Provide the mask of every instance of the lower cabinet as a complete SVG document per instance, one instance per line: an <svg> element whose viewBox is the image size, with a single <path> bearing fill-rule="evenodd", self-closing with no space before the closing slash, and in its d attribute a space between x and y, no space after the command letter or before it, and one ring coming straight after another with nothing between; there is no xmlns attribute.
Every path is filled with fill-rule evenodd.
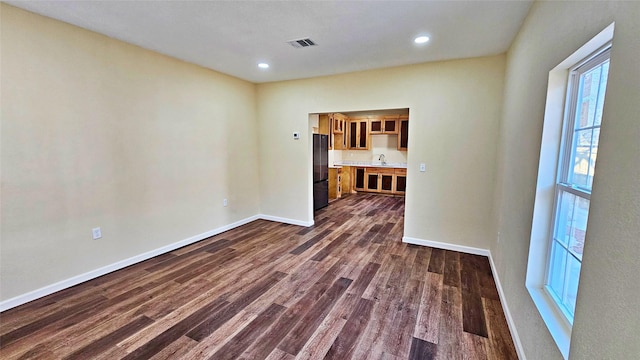
<svg viewBox="0 0 640 360"><path fill-rule="evenodd" d="M355 174L354 189L357 190L364 191L365 189L365 168L355 168Z"/></svg>
<svg viewBox="0 0 640 360"><path fill-rule="evenodd" d="M394 187L394 192L398 194L404 194L406 191L406 169L396 169L395 173L396 181Z"/></svg>
<svg viewBox="0 0 640 360"><path fill-rule="evenodd" d="M345 166L342 169L340 178L341 180L340 184L341 186L341 194L348 194L352 193L351 176L351 167Z"/></svg>
<svg viewBox="0 0 640 360"><path fill-rule="evenodd" d="M367 191L370 191L379 192L379 188L380 182L378 181L379 179L379 175L375 173L368 173L366 169L365 171L366 177L366 185L365 187Z"/></svg>
<svg viewBox="0 0 640 360"><path fill-rule="evenodd" d="M404 195L406 187L406 169L392 168L384 168L368 167L366 168L355 168L355 182L354 188L359 191L370 192Z"/></svg>
<svg viewBox="0 0 640 360"><path fill-rule="evenodd" d="M329 168L329 180L328 178L329 186L329 199L336 199L342 196L342 168Z"/></svg>

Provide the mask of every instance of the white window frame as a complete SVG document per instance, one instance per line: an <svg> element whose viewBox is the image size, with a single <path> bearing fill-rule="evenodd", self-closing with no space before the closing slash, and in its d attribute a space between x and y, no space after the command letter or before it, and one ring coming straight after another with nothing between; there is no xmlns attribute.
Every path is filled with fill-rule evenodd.
<svg viewBox="0 0 640 360"><path fill-rule="evenodd" d="M552 261L552 247L557 226L560 201L563 191L590 201L591 189L584 188L570 183L569 180L572 162L574 156L573 149L575 133L575 124L580 90L580 79L582 75L599 66L610 59L611 42L608 43L571 68L569 72L565 114L563 122L563 132L560 149L560 155L551 224L548 239L548 247L546 269L546 279L544 289L553 300L558 309L572 327L574 318L574 314L562 304L562 300L550 289ZM601 125L593 125L582 130L601 128ZM571 257L575 256L567 249ZM575 259L582 263L581 259Z"/></svg>
<svg viewBox="0 0 640 360"><path fill-rule="evenodd" d="M564 120L567 113L568 102L567 93L570 70L592 58L596 52L612 42L615 24L612 23L549 72L548 84L542 135L531 232L526 278L526 287L541 317L564 358L568 360L572 328L572 324L556 304L553 298L545 288L547 281L547 268L555 222L554 216L556 209L556 188L562 156L565 149L560 147L563 139Z"/></svg>

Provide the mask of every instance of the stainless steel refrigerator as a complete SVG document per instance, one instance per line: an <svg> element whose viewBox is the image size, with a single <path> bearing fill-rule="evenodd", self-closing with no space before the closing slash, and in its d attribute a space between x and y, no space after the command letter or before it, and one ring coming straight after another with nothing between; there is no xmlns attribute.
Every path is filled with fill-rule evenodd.
<svg viewBox="0 0 640 360"><path fill-rule="evenodd" d="M314 210L316 210L328 206L328 135L314 134L313 137L313 182L314 204Z"/></svg>

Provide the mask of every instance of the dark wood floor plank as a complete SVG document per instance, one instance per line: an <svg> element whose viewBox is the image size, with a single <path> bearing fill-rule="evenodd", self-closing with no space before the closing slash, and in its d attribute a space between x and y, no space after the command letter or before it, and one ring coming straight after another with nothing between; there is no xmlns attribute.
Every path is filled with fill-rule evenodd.
<svg viewBox="0 0 640 360"><path fill-rule="evenodd" d="M334 280L338 278L344 265L344 261L340 259L333 259L333 261L326 260L320 263L308 260L304 269L296 272L286 280L291 291L284 291L273 301L288 308L289 308L302 299L307 298L311 301L317 300L330 286Z"/></svg>
<svg viewBox="0 0 640 360"><path fill-rule="evenodd" d="M435 358L437 350L437 345L417 338L413 337L411 342L411 346L410 353L408 359L411 360L430 360Z"/></svg>
<svg viewBox="0 0 640 360"><path fill-rule="evenodd" d="M302 253L311 247L324 238L330 233L331 233L331 230L325 230L319 234L308 240L304 243L294 249L289 253L293 254L298 255Z"/></svg>
<svg viewBox="0 0 640 360"><path fill-rule="evenodd" d="M340 277L326 292L309 310L287 336L282 341L278 347L282 350L293 355L297 355L319 324L337 301L344 293L353 280Z"/></svg>
<svg viewBox="0 0 640 360"><path fill-rule="evenodd" d="M128 358L175 359L229 358L278 360L336 358L403 360L410 358L463 359L516 359L515 350L501 306L487 257L402 243L404 224L404 198L371 194L346 195L315 213L315 225L307 228L265 220L258 220L2 313L0 327L0 352L1 359L39 358L46 359L85 358L110 360ZM481 333L481 316L486 326L487 338L474 334Z"/></svg>
<svg viewBox="0 0 640 360"><path fill-rule="evenodd" d="M366 326L369 320L373 306L373 302L370 300L360 298L346 324L341 331L326 355L324 359L334 359L338 360L343 359L348 359L353 355L354 347L357 342L362 331Z"/></svg>
<svg viewBox="0 0 640 360"><path fill-rule="evenodd" d="M314 302L321 298L329 288L339 272L343 262L337 260L315 283L309 290L305 291L304 296L295 303L287 306L288 302L284 303L288 308L271 329L265 333L252 349L250 349L248 358L255 359L263 359L270 354L309 310L312 306Z"/></svg>
<svg viewBox="0 0 640 360"><path fill-rule="evenodd" d="M456 287L460 287L460 272L459 253L457 252L446 250L444 259L445 263L444 265L443 280L443 284Z"/></svg>
<svg viewBox="0 0 640 360"><path fill-rule="evenodd" d="M480 285L477 274L477 258L471 255L463 254L460 257L461 268L460 272L462 295L462 306L463 328L466 332L484 337L488 336L482 300L480 290Z"/></svg>
<svg viewBox="0 0 640 360"><path fill-rule="evenodd" d="M87 346L92 342L116 332L123 327L127 326L138 318L149 318L142 314L136 314L135 310L147 302L156 298L165 293L170 293L177 290L178 284L171 282L156 286L149 286L149 289L139 288L130 291L110 300L102 306L92 309L90 313L85 313L86 317L79 322L71 321L72 326L63 325L53 328L47 333L40 333L39 336L50 339L41 343L49 348L60 357L66 357L74 351L66 342L58 339L73 339L73 344L76 349ZM94 356L100 354L93 352ZM106 351L106 346L101 350Z"/></svg>
<svg viewBox="0 0 640 360"><path fill-rule="evenodd" d="M220 240L213 242L209 244L192 250L184 253L179 257L185 258L205 251L210 253L214 253L223 249L228 248L233 241L226 239L220 239ZM151 271L153 270L148 270Z"/></svg>
<svg viewBox="0 0 640 360"><path fill-rule="evenodd" d="M395 305L395 312L393 321L390 327L392 330L391 334L386 336L387 340L385 343L384 352L395 355L401 358L407 358L410 352L412 335L416 324L419 307L419 303L423 290L423 282L418 280L409 280L400 299Z"/></svg>
<svg viewBox="0 0 640 360"><path fill-rule="evenodd" d="M362 295L378 272L381 266L380 264L369 262L364 268L352 285L349 292L355 294L359 297Z"/></svg>
<svg viewBox="0 0 640 360"><path fill-rule="evenodd" d="M274 321L285 309L283 306L276 304L272 304L254 319L251 323L232 338L221 348L216 353L209 358L212 360L232 360L237 359L244 349L255 341L257 336L270 326Z"/></svg>
<svg viewBox="0 0 640 360"><path fill-rule="evenodd" d="M65 290L63 296L56 293L28 303L22 306L11 309L1 313L0 330L0 334L4 335L11 331L24 326L29 323L34 322L44 317L49 316L54 313L60 311L64 312L64 309L69 309L81 303L99 300L105 298L104 294L99 287L89 286L75 286Z"/></svg>
<svg viewBox="0 0 640 360"><path fill-rule="evenodd" d="M428 268L428 271L434 273L443 274L444 268L444 260L445 250L433 248L431 253L430 260Z"/></svg>
<svg viewBox="0 0 640 360"><path fill-rule="evenodd" d="M487 299L483 299L484 307L489 329L489 350L487 355L492 354L492 358L501 359L518 359L510 332L500 302L496 300Z"/></svg>
<svg viewBox="0 0 640 360"><path fill-rule="evenodd" d="M296 357L281 350L276 348L265 360L292 360L296 359Z"/></svg>
<svg viewBox="0 0 640 360"><path fill-rule="evenodd" d="M367 231L370 233L377 233L382 229L382 225L380 224L375 224Z"/></svg>
<svg viewBox="0 0 640 360"><path fill-rule="evenodd" d="M64 357L65 360L86 359L92 358L103 352L109 347L115 346L119 341L143 329L155 321L145 316L141 316L132 322L105 336Z"/></svg>
<svg viewBox="0 0 640 360"><path fill-rule="evenodd" d="M396 225L394 222L389 222L385 223L377 234L373 241L373 243L382 243L390 232L392 228Z"/></svg>
<svg viewBox="0 0 640 360"><path fill-rule="evenodd" d="M232 248L226 248L217 252L214 256L206 258L203 262L196 266L192 266L188 271L181 271L172 275L176 276L171 279L178 283L183 284L200 275L211 271L211 263L216 263L218 267L224 266L227 262L233 260L241 253Z"/></svg>
<svg viewBox="0 0 640 360"><path fill-rule="evenodd" d="M411 273L410 269L405 266L402 257L397 255L392 254L388 256L389 264L382 266L389 266L389 273L383 286L378 282L374 290L370 293L370 297L365 297L369 289L362 296L375 302L373 315L368 327L355 352L354 358L374 358L379 354L383 353L385 348L385 342L393 337L393 332L398 329L392 329L393 321L398 307L402 301L401 297Z"/></svg>
<svg viewBox="0 0 640 360"><path fill-rule="evenodd" d="M438 344L439 332L441 320L441 310L442 300L443 280L442 275L434 273L428 273L426 278L421 300L419 304L419 309L415 328L413 336L425 341Z"/></svg>
<svg viewBox="0 0 640 360"><path fill-rule="evenodd" d="M441 312L440 317L437 352L435 359L442 360L463 359L463 355L462 338L463 334L462 323L462 297L460 289L452 286L442 285L442 291Z"/></svg>
<svg viewBox="0 0 640 360"><path fill-rule="evenodd" d="M249 304L254 301L287 275L283 273L276 272L257 283L236 300L223 307L217 312L210 312L203 321L189 331L186 335L196 341L200 341L211 334Z"/></svg>
<svg viewBox="0 0 640 360"><path fill-rule="evenodd" d="M176 340L183 336L191 329L202 322L211 314L228 305L224 298L219 298L212 301L189 316L174 325L142 346L127 355L124 359L135 359L148 358L156 354Z"/></svg>
<svg viewBox="0 0 640 360"><path fill-rule="evenodd" d="M317 252L311 259L315 261L322 261L327 256L334 250L341 245L348 239L353 235L349 233L342 233L337 238L332 241L326 246Z"/></svg>
<svg viewBox="0 0 640 360"><path fill-rule="evenodd" d="M29 336L33 333L64 319L81 313L96 306L100 306L108 301L108 299L103 297L101 298L93 299L76 305L69 308L64 308L18 328L11 331L0 336L0 344L5 347L16 341Z"/></svg>
<svg viewBox="0 0 640 360"><path fill-rule="evenodd" d="M424 281L427 276L428 272L428 267L430 260L432 249L429 247L420 246L416 245L408 245L417 247L417 252L415 260L412 267L412 273L411 278L417 280Z"/></svg>
<svg viewBox="0 0 640 360"><path fill-rule="evenodd" d="M489 339L471 333L463 332L462 337L462 351L467 357L479 360L489 360L486 352L486 345Z"/></svg>
<svg viewBox="0 0 640 360"><path fill-rule="evenodd" d="M188 359L187 355L190 349L199 344L194 340L185 336L182 336L163 349L163 350L151 357L151 360L165 360L184 359Z"/></svg>

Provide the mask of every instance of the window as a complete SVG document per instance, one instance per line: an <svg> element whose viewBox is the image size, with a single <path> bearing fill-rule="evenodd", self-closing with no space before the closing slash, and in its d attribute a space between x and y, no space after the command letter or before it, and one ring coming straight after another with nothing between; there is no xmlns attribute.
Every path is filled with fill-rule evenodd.
<svg viewBox="0 0 640 360"><path fill-rule="evenodd" d="M609 65L610 45L613 41L615 24L612 23L556 66L549 72L532 222L526 278L526 287L551 336L565 359L569 359L569 354L578 285L582 263L582 254L587 226L591 194L599 145L600 126L603 121L603 110Z"/></svg>
<svg viewBox="0 0 640 360"><path fill-rule="evenodd" d="M573 322L586 231L587 227L591 193L598 149L598 143L608 74L610 47L603 50L571 69L567 93L567 102L555 190L555 201L546 277L545 288L569 322Z"/></svg>

